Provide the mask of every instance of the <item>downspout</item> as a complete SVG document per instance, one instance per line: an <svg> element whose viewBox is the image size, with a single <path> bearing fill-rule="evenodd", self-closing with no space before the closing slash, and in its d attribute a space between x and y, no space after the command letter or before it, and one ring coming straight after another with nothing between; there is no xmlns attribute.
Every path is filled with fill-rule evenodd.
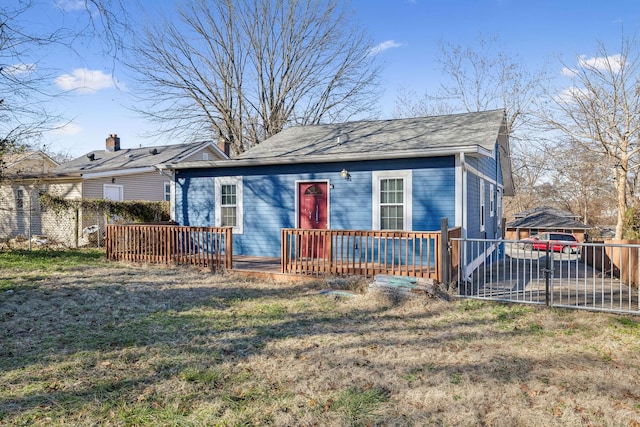
<svg viewBox="0 0 640 427"><path fill-rule="evenodd" d="M466 166L465 153L461 152L460 155L460 163L462 175L462 218L461 237L466 239L467 237L467 181L467 173Z"/></svg>
<svg viewBox="0 0 640 427"><path fill-rule="evenodd" d="M499 235L504 240L501 230L498 230L498 225L500 224L500 220L497 214L499 210L497 208L497 204L498 200L497 195L498 187L501 183L499 180L500 156L499 146L499 142L497 142L495 150L495 185L493 190L493 194L489 197L492 197L494 201L494 207L493 205L494 212L492 212L494 218L493 225L493 229L494 239L497 239Z"/></svg>
<svg viewBox="0 0 640 427"><path fill-rule="evenodd" d="M467 198L467 175L465 155L462 151L460 154L460 165L462 177L462 219L461 238L466 240L467 236L467 205L468 207ZM462 246L462 252L463 250L462 259L465 264L461 266L463 276L466 280L468 274L467 271L468 256L467 251L467 243L463 239Z"/></svg>

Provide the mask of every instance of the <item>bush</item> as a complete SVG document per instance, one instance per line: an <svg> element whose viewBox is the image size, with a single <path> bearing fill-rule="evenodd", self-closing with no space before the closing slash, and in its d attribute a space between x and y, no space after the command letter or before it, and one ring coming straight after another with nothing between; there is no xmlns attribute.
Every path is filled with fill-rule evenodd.
<svg viewBox="0 0 640 427"><path fill-rule="evenodd" d="M86 199L70 200L59 196L55 196L48 193L45 193L40 196L40 202L43 207L58 213L76 209L81 210L87 210L110 216L117 216L127 222L157 222L170 220L169 202L161 201L116 201L104 199Z"/></svg>
<svg viewBox="0 0 640 427"><path fill-rule="evenodd" d="M634 205L626 210L624 217L623 230L624 230L623 237L626 239L640 239L640 205Z"/></svg>

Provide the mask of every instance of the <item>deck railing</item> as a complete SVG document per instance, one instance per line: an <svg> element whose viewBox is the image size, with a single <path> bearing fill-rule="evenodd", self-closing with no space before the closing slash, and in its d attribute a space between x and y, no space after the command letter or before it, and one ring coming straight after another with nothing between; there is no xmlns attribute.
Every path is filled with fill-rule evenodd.
<svg viewBox="0 0 640 427"><path fill-rule="evenodd" d="M161 224L109 224L106 230L106 253L109 260L173 265L178 264L186 264L209 268L216 270L232 268L232 229L228 227L195 227Z"/></svg>
<svg viewBox="0 0 640 427"><path fill-rule="evenodd" d="M377 274L385 274L429 278L439 281L447 280L448 274L442 274L450 268L445 256L443 263L443 249L448 247L443 244L441 231L427 232L420 232L349 230L291 229L283 229L281 239L282 245L281 264L283 273L319 275L359 275L371 277Z"/></svg>

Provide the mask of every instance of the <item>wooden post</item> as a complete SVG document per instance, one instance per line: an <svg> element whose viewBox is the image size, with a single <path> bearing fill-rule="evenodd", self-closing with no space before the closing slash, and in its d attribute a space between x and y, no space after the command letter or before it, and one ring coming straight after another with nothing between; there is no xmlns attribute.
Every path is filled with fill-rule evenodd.
<svg viewBox="0 0 640 427"><path fill-rule="evenodd" d="M79 222L80 220L79 209L76 207L74 210L74 248L78 249L79 245L79 234L80 226Z"/></svg>
<svg viewBox="0 0 640 427"><path fill-rule="evenodd" d="M230 226L226 231L225 235L225 239L227 242L227 257L226 268L229 270L233 269L233 234L232 229Z"/></svg>
<svg viewBox="0 0 640 427"><path fill-rule="evenodd" d="M440 263L439 267L440 271L439 277L439 281L448 285L449 279L449 269L448 242L448 219L444 216L441 220L441 234L439 255Z"/></svg>

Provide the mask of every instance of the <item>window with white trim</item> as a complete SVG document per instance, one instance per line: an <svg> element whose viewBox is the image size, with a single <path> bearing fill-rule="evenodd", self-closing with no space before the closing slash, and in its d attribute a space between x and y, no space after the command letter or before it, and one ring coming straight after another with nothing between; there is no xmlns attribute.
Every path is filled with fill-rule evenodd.
<svg viewBox="0 0 640 427"><path fill-rule="evenodd" d="M403 230L408 231L412 229L412 175L410 170L403 171L387 171L373 172L373 229L380 230Z"/></svg>
<svg viewBox="0 0 640 427"><path fill-rule="evenodd" d="M502 192L501 188L498 188L497 193L497 198L496 213L499 226L502 222Z"/></svg>
<svg viewBox="0 0 640 427"><path fill-rule="evenodd" d="M46 205L43 204L41 200L42 196L47 192L43 190L40 190L38 193L38 204L40 212L46 212L47 210Z"/></svg>
<svg viewBox="0 0 640 427"><path fill-rule="evenodd" d="M103 198L107 200L119 201L123 201L123 185L107 184L103 184Z"/></svg>
<svg viewBox="0 0 640 427"><path fill-rule="evenodd" d="M481 232L485 231L485 181L482 179L480 179L479 191L480 210L479 215L480 213L480 230Z"/></svg>
<svg viewBox="0 0 640 427"><path fill-rule="evenodd" d="M490 200L490 217L494 217L495 203L495 188L493 184L490 184L490 194L489 192Z"/></svg>
<svg viewBox="0 0 640 427"><path fill-rule="evenodd" d="M24 192L22 189L18 189L15 191L16 207L17 209L22 210L24 207Z"/></svg>
<svg viewBox="0 0 640 427"><path fill-rule="evenodd" d="M165 181L164 184L164 201L170 201L171 199L171 184L169 181Z"/></svg>
<svg viewBox="0 0 640 427"><path fill-rule="evenodd" d="M202 160L204 161L208 161L209 159L209 154L207 152L203 152L202 155Z"/></svg>
<svg viewBox="0 0 640 427"><path fill-rule="evenodd" d="M237 234L242 234L243 230L242 187L242 177L220 177L215 179L215 225L221 227L233 227L233 232Z"/></svg>

